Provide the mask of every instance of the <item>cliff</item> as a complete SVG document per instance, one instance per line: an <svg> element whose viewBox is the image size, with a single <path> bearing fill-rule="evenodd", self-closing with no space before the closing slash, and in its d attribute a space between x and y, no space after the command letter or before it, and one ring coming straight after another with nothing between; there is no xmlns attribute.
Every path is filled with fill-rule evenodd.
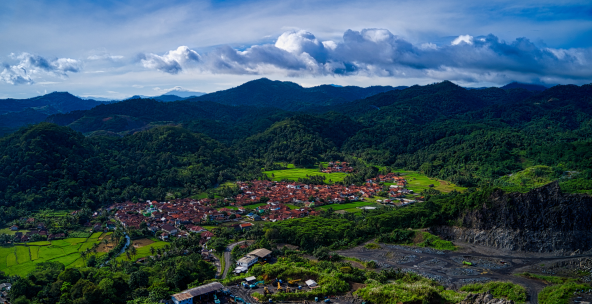
<svg viewBox="0 0 592 304"><path fill-rule="evenodd" d="M559 254L577 254L592 251L592 196L580 194L567 194L561 192L558 182L554 182L545 186L533 190L527 193L506 193L501 190L495 191L483 205L478 209L467 212L457 221L461 226L449 227L433 227L434 232L447 239L456 240L508 250L532 252L551 252Z"/></svg>

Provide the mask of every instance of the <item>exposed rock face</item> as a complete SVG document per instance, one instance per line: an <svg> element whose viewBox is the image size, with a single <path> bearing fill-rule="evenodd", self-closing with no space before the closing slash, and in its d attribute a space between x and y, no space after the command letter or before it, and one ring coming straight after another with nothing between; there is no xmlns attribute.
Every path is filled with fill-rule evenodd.
<svg viewBox="0 0 592 304"><path fill-rule="evenodd" d="M527 193L505 193L501 190L495 191L481 208L468 212L460 220L462 227L433 227L434 232L450 240L461 240L466 242L514 251L541 252L554 252L560 254L579 254L592 251L592 196L580 194L562 194L557 181L543 187L535 189Z"/></svg>
<svg viewBox="0 0 592 304"><path fill-rule="evenodd" d="M462 301L458 304L514 304L514 302L510 300L502 299L495 299L491 294L487 293L482 293L484 294L470 294Z"/></svg>

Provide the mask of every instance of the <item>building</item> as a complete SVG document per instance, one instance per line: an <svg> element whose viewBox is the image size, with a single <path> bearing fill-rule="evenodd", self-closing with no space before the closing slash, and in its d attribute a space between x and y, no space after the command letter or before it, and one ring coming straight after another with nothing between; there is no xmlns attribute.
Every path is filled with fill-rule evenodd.
<svg viewBox="0 0 592 304"><path fill-rule="evenodd" d="M271 251L264 248L259 248L261 249L257 249L249 253L248 255L253 256L255 256L259 258L264 259L271 255L272 252Z"/></svg>
<svg viewBox="0 0 592 304"><path fill-rule="evenodd" d="M189 289L179 293L172 295L172 301L176 304L193 304L195 298L200 304L200 300L208 297L212 294L223 289L223 285L218 282L214 282L207 284Z"/></svg>
<svg viewBox="0 0 592 304"><path fill-rule="evenodd" d="M164 224L166 225L162 225L161 229L171 235L175 235L178 231L177 228L174 227L168 224Z"/></svg>
<svg viewBox="0 0 592 304"><path fill-rule="evenodd" d="M246 255L248 256L243 257L237 261L237 266L242 267L249 267L256 263L258 261L258 257L256 256Z"/></svg>

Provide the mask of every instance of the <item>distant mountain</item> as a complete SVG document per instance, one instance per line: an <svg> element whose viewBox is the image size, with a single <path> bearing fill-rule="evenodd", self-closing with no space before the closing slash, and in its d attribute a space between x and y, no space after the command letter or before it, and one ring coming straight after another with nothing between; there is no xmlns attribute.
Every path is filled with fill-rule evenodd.
<svg viewBox="0 0 592 304"><path fill-rule="evenodd" d="M170 102L160 102L154 99L142 99L136 98L110 104L101 105L89 110L53 115L47 118L46 121L69 127L77 131L90 135L110 133L121 135L129 134L162 125L183 125L189 130L206 134L218 140L229 143L238 138L245 138L255 133L263 131L275 122L292 115L275 108L262 108L242 106L228 106L206 101L197 103L185 100Z"/></svg>
<svg viewBox="0 0 592 304"><path fill-rule="evenodd" d="M549 88L542 85L530 84L529 84L514 82L512 82L500 88L505 89L515 89L519 88L524 89L531 91L543 91Z"/></svg>
<svg viewBox="0 0 592 304"><path fill-rule="evenodd" d="M83 110L90 109L98 105L106 103L107 102L88 99L83 99L75 96L67 92L55 92L45 95L27 99L4 99L0 100L0 127L9 127L14 128L29 124L41 122L50 115L60 113L66 113L77 110Z"/></svg>
<svg viewBox="0 0 592 304"><path fill-rule="evenodd" d="M175 87L175 88L169 91L162 95L160 96L172 95L177 96L183 98L194 97L198 97L206 94L207 93L193 91L187 90L180 87Z"/></svg>
<svg viewBox="0 0 592 304"><path fill-rule="evenodd" d="M406 87L376 86L365 88L352 86L342 87L336 87L332 85L323 85L309 88L305 88L293 82L272 81L266 78L251 81L237 87L204 95L199 97L189 99L192 101L210 101L222 104L235 106L242 105L260 107L276 107L284 110L297 111L307 110L314 107L336 105L346 103L378 94L384 92L394 90L399 90Z"/></svg>

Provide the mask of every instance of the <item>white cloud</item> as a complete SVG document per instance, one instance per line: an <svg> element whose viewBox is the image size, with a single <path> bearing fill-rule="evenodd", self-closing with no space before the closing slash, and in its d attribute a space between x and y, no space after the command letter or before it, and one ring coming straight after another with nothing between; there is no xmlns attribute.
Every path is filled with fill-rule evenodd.
<svg viewBox="0 0 592 304"><path fill-rule="evenodd" d="M79 73L82 67L82 63L76 59L66 58L47 59L38 55L36 55L24 52L19 55L11 54L11 58L19 62L15 64L3 64L0 74L0 80L12 85L25 84L30 84L34 83L34 77L37 75L45 74L57 77L66 78L69 73Z"/></svg>
<svg viewBox="0 0 592 304"><path fill-rule="evenodd" d="M200 55L195 51L190 49L186 46L179 46L176 50L172 50L161 56L152 53L139 55L144 68L154 69L171 74L176 74L200 61Z"/></svg>
<svg viewBox="0 0 592 304"><path fill-rule="evenodd" d="M180 47L161 56L148 54L142 62L144 67L174 74L186 68L189 63L197 65L200 71L218 74L242 74L265 75L270 73L281 74L291 77L334 75L346 76L359 75L369 77L416 78L445 79L472 82L510 81L514 79L530 79L538 81L544 76L549 78L592 79L592 51L588 49L560 49L540 48L526 38L519 38L514 41L506 42L493 35L481 36L476 39L469 35L460 35L451 44L439 46L432 43L414 44L384 29L365 29L360 31L349 30L344 33L342 41L320 41L310 32L299 30L290 30L280 35L275 44L254 45L242 51L234 49L229 46L223 46L202 55L186 47Z"/></svg>
<svg viewBox="0 0 592 304"><path fill-rule="evenodd" d="M473 37L469 35L461 35L459 36L450 43L453 45L458 45L464 42L464 43L469 44L473 44ZM484 38L481 38L480 41L484 41Z"/></svg>

